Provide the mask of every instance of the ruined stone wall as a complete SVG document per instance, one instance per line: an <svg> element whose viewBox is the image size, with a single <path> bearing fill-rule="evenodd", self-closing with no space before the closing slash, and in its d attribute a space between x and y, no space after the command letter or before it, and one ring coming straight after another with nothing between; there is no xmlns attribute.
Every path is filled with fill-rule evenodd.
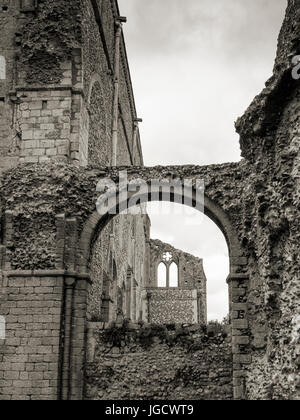
<svg viewBox="0 0 300 420"><path fill-rule="evenodd" d="M79 50L84 34L78 32L76 13L78 2L72 2L72 12L68 1L41 1L38 16L26 14L25 19L16 19L15 1L8 3L12 13L8 15L1 9L0 20L9 29L0 41L7 58L8 78L1 82L1 117L1 166L5 168L14 165L19 158L40 164L22 165L1 175L1 269L0 312L12 317L8 324L8 345L1 341L0 356L4 375L7 368L9 375L0 381L2 397L19 398L21 388L24 398L33 398L37 388L34 381L45 380L46 397L53 396L56 391L46 374L53 368L49 365L43 371L43 379L28 375L18 363L31 363L30 357L19 360L19 348L35 357L34 363L40 363L40 345L50 352L49 345L39 334L35 345L30 341L34 336L36 315L42 319L43 314L30 312L31 306L25 316L19 314L18 302L26 302L26 297L36 293L40 298L37 310L41 310L56 299L56 286L51 284L51 294L30 288L44 286L39 270L51 270L51 279L55 275L63 279L63 302L62 335L66 345L64 369L57 371L56 384L61 371L67 376L62 378L63 398L79 398L85 344L86 300L89 274L81 271L89 267L85 259L90 254L90 237L81 233L95 210L97 180L110 177L118 182L118 168L78 168L65 162L72 159L85 161L88 155L87 143L89 123L88 105L81 106L91 86L79 69L86 54ZM298 343L299 335L299 81L292 78L291 58L299 53L300 0L290 0L284 25L280 35L278 52L273 75L262 94L257 97L244 116L237 123L244 160L238 163L205 166L163 167L127 167L129 179L139 177L147 181L151 179L180 178L205 179L209 216L219 224L229 245L231 270L229 279L232 323L233 383L236 398L261 399L297 399L299 390L298 374L299 362ZM35 35L50 22L53 27L53 37L61 40L61 45L51 45L52 39L35 42ZM49 149L54 148L61 163L42 164ZM111 9L103 1L103 24L112 29ZM18 80L13 77L16 48L17 41L20 49ZM15 339L19 323L29 336ZM70 130L68 145L71 154L66 155L64 130ZM34 287L25 283L29 275L37 280ZM36 145L34 136L37 131L43 131L42 137ZM114 39L109 39L108 54L112 55ZM10 270L18 270L17 284L8 283L17 276ZM18 146L10 147L18 132ZM15 30L20 32L19 41L13 40ZM13 301L9 296L13 290L18 291ZM58 360L55 344L51 344L51 349ZM43 79L51 74L51 85ZM6 95L14 84L11 99ZM45 140L55 142L42 145ZM101 114L94 106L96 116ZM49 13L56 17L49 20ZM34 79L40 84L34 87ZM7 41L8 49L2 44Z"/></svg>
<svg viewBox="0 0 300 420"><path fill-rule="evenodd" d="M300 136L300 82L292 77L292 57L299 55L300 11L300 1L289 1L285 20L279 37L278 50L272 78L266 83L266 87L261 94L257 96L245 114L237 123L237 129L241 136L241 147L243 156L251 163L251 175L246 192L242 197L244 208L252 201L253 205L248 208L245 221L249 230L243 240L252 250L249 270L250 274L250 291L248 303L251 334L252 363L249 367L246 383L248 399L299 399L299 331L300 327L299 280L299 228L300 224L299 177L300 161L299 156Z"/></svg>
<svg viewBox="0 0 300 420"><path fill-rule="evenodd" d="M252 236L256 233L259 214L253 213L252 203L256 203L256 196L249 194L245 181L249 187L249 179L256 179L251 173L249 164L243 162L238 164L214 165L206 167L186 167L128 168L129 178L141 177L146 180L165 178L167 173L172 179L173 173L183 178L204 178L206 185L206 195L230 214L232 223L245 247L244 256L236 246L227 229L225 231L230 247L231 277L231 313L232 317L234 386L236 387L236 398L264 398L295 397L295 388L288 387L291 383L286 376L294 375L297 369L294 356L295 344L289 340L295 328L293 320L297 312L297 299L293 302L290 310L289 304L285 303L287 311L291 311L289 324L285 324L280 333L285 339L280 351L287 350L281 358L293 361L288 370L282 371L281 366L275 369L266 357L267 351L275 353L279 350L274 343L265 345L265 337L271 337L277 330L269 329L269 323L264 321L269 313L275 315L272 309L273 301L266 300L267 283L263 280L262 271L257 271L258 261L261 265L267 254L262 252L260 258L256 253L255 244L265 243L264 236ZM30 204L32 197L27 202L24 198L28 193L34 191L34 201L38 204L42 199L45 206L45 186L50 194L47 207L53 214L60 214L63 205L68 218L75 210L80 232L87 217L92 213L96 199L95 186L99 176L109 176L117 181L119 172L114 169L85 170L63 165L52 165L41 167L21 167L16 171L7 173L2 181L2 200L8 210L15 209L25 215L32 215L33 208ZM22 264L30 264L30 244L26 244L22 235L15 243L15 248L24 246L25 253ZM268 395L274 372L278 372L283 381L276 384L276 395ZM284 289L285 296L293 296L297 289L293 286L294 278L287 277L292 287ZM6 247L9 254L8 262L18 261L14 250L8 242ZM51 261L51 248L44 247L44 261ZM32 241L38 241L38 230L33 226ZM254 394L255 385L261 387L261 395ZM73 180L66 190L64 186L67 179ZM256 377L257 369L262 376L258 384ZM248 263L250 267L250 285L247 279ZM42 214L34 213L38 222ZM243 376L245 372L249 374L246 383ZM260 265L259 270L264 270L269 266ZM293 265L293 269L297 269L297 265ZM282 322L278 317L278 323ZM284 254L280 253L277 258Z"/></svg>
<svg viewBox="0 0 300 420"><path fill-rule="evenodd" d="M121 327L115 327L109 330L103 330L103 324L89 324L88 357L85 382L85 398L89 400L229 400L233 399L232 388L232 358L230 344L230 340L224 332L218 334L212 331L208 334L197 326L185 329L178 327L172 331L164 327L159 327L152 325L141 327L134 325L125 328Z"/></svg>
<svg viewBox="0 0 300 420"><path fill-rule="evenodd" d="M205 179L207 183L207 194L225 209L230 207L232 216L236 214L238 221L238 204L231 186L236 185L239 192L243 165L238 164L218 165L204 167L190 166L183 167L151 168L139 167L101 168L97 169L81 168L66 164L49 163L45 164L22 165L10 171L4 173L2 177L1 194L2 213L5 222L1 226L2 256L1 260L3 276L12 267L17 270L30 270L38 269L55 271L60 269L64 279L63 313L67 321L62 324L62 332L67 350L65 353L67 358L62 371L66 377L61 387L63 398L82 398L82 367L85 346L84 333L88 314L97 309L97 298L93 299L92 295L100 295L102 277L97 275L98 268L90 265L90 259L98 262L98 245L93 259L93 245L98 238L97 218L94 207L98 197L96 186L99 179L108 177L118 182L119 170L126 169L130 179L142 178L148 181L152 179L164 179L169 176L173 179L175 174L181 178ZM230 232L227 227L226 233L232 249L231 262L232 272L238 279L246 276L247 259L232 240ZM147 295L136 293L136 297L141 303L142 313L137 313L138 319L148 319L147 308ZM236 319L234 332L238 337L246 322ZM142 272L141 256L134 264L136 272ZM149 222L145 222L143 229L146 240L149 239ZM89 286L89 278L94 275L99 282ZM23 226L27 234L19 234L19 226ZM123 239L122 249L128 247L128 241ZM21 225L17 222L20 217L26 222ZM141 251L142 247L135 243L134 248ZM146 265L144 278L150 274ZM91 235L86 230L88 226L92 226ZM115 237L116 246L121 247L120 242ZM240 363L244 363L245 357L238 359ZM82 289L77 290L77 284L82 284ZM41 236L50 240L42 242ZM120 269L126 268L120 261ZM238 303L239 309L246 304ZM47 219L47 213L54 216ZM121 306L125 313L127 307ZM220 185L224 194L220 194ZM92 305L93 309L88 309L88 305ZM72 342L69 341L72 330ZM21 251L23 258L18 258ZM91 287L94 291L89 294ZM68 379L70 372L72 376Z"/></svg>
<svg viewBox="0 0 300 420"><path fill-rule="evenodd" d="M243 227L240 215L241 210L239 197L244 187L244 180L248 174L248 166L244 162L230 164L202 166L172 166L164 168L133 167L101 168L92 170L88 168L78 168L69 164L21 165L16 169L6 172L2 177L1 195L3 208L7 211L14 211L13 220L17 219L20 215L28 221L34 220L28 232L31 236L30 241L23 235L14 236L13 245L8 247L10 263L16 268L30 269L34 258L34 248L39 249L43 252L43 257L36 257L35 268L55 268L54 255L54 242L50 241L49 246L46 242L42 248L39 244L39 235L54 237L51 233L56 230L54 215L65 214L67 218L76 216L78 227L78 233L80 233L89 216L95 211L95 204L99 195L96 191L96 186L99 180L107 177L118 183L119 171L127 170L129 179L141 178L146 180L167 178L167 174L176 174L179 179L204 179L206 187L206 194L224 209L230 211L231 219L236 227L237 231L243 233ZM237 256L233 263L240 263L243 268L240 273L247 273L247 258L243 256L240 260ZM54 216L49 218L41 234L39 226L49 214ZM23 250L22 259L18 256L19 248Z"/></svg>
<svg viewBox="0 0 300 420"><path fill-rule="evenodd" d="M42 1L36 6L37 2L27 2L28 7L22 8L22 2L7 2L7 10L0 9L1 18L5 19L9 16L10 22L4 21L1 27L3 44L1 48L6 56L9 45L8 57L10 61L6 78L1 87L1 96L5 96L6 109L10 111L9 118L6 122L6 135L0 137L0 145L4 159L8 154L10 158L1 166L1 170L21 162L41 162L52 159L68 161L75 149L71 143L78 140L74 135L77 131L78 119L75 113L80 105L81 97L80 93L72 90L74 86L81 81L81 65L79 52L74 49L78 47L80 40L80 25L77 16L79 5L78 1L72 3L66 2L46 2ZM14 139L15 149L7 150L5 146L8 137Z"/></svg>
<svg viewBox="0 0 300 420"><path fill-rule="evenodd" d="M2 75L0 78L0 169L7 169L14 165L18 162L20 147L20 137L18 131L17 123L13 125L13 121L18 119L18 115L14 112L14 106L9 99L9 92L14 88L15 60L15 34L17 26L18 6L13 0L8 3L9 9L4 10L4 0L0 1L0 29L1 33L0 40L0 55L2 58ZM4 34L4 27L6 29Z"/></svg>
<svg viewBox="0 0 300 420"><path fill-rule="evenodd" d="M56 0L26 1L26 10L21 8L22 2L11 1L0 2L0 53L5 59L5 76L3 69L4 62L1 58L0 95L0 174L11 168L12 181L6 199L1 193L0 262L0 278L3 283L0 289L0 314L7 317L7 338L0 346L0 363L5 362L0 372L1 385L0 398L7 399L80 398L80 373L72 373L72 381L68 376L72 369L70 363L82 366L84 354L84 333L86 319L102 319L103 279L108 278L111 285L111 305L109 317L115 320L117 308L117 290L124 280L128 284L127 273L130 267L132 271L132 301L136 303L126 311L135 318L140 317L145 247L144 218L120 216L92 240L88 273L81 273L84 278L82 290L77 275L78 253L75 245L88 215L96 203L96 193L86 202L82 194L92 185L88 179L74 182L72 173L76 166L98 165L107 166L111 165L112 114L113 110L115 18L120 14L115 0L96 1L84 0ZM120 50L121 62L120 75L118 164L130 165L134 162L142 164L141 149L133 145L133 127L136 113L124 41L122 37ZM50 351L50 347L42 348L51 337L42 335L45 324L32 322L41 314L50 317L59 308L52 326L64 342L59 348L52 346L52 365L42 358L43 352ZM32 286L28 293L36 294L36 307L18 306L27 301L27 292L21 289L15 291L7 280L10 270L18 276L20 284L26 285L27 277L32 275ZM32 174L24 177L18 172L21 164L36 164L44 175L34 187L28 180ZM18 183L29 199L25 213L21 202L16 203L14 190ZM21 348L26 352L28 363L46 362L36 367L17 365ZM77 210L63 194L70 186L77 197ZM60 283L52 294L47 279L60 273ZM19 341L15 338L15 325L26 331ZM78 313L81 317L76 328L76 343L71 342L71 332L79 318ZM48 162L56 162L49 173L46 167ZM39 200L35 195L36 188L43 193ZM119 271L114 277L112 261ZM20 325L11 317L19 314ZM133 243L132 230L134 223L136 235ZM44 387L44 391L38 395L38 388ZM69 384L74 381L72 393ZM21 312L25 318L21 324ZM40 277L35 274L39 267ZM9 200L13 206L6 206ZM34 380L45 379L43 383ZM64 187L58 186L62 180ZM38 293L39 288L46 291Z"/></svg>
<svg viewBox="0 0 300 420"><path fill-rule="evenodd" d="M148 322L159 323L169 323L173 318L180 324L180 320L184 323L206 323L207 319L207 306L206 283L206 278L203 267L203 260L186 253L158 240L150 240L150 276L147 282L150 318ZM169 262L163 262L169 267L171 263L175 263L178 268L178 286L177 290L173 288L166 290L163 288L154 289L158 287L158 267L160 263L164 261L164 253L169 253L173 256Z"/></svg>
<svg viewBox="0 0 300 420"><path fill-rule="evenodd" d="M111 161L111 149L114 84L115 20L120 14L115 0L78 0L70 2L66 0L29 2L31 6L24 11L20 6L21 2L5 2L6 8L0 7L1 35L0 54L6 62L6 76L0 80L0 109L1 115L0 138L1 161L0 170L7 169L21 162L36 163L50 160L72 162L82 165L91 164L109 165ZM124 40L122 36L120 51L120 72L118 164L130 165L134 163L141 164L143 159L140 148L133 145L133 134L136 112Z"/></svg>

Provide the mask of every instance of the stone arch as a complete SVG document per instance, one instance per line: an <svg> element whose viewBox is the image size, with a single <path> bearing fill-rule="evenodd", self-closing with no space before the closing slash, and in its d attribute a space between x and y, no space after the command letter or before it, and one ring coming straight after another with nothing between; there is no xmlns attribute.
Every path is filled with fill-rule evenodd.
<svg viewBox="0 0 300 420"><path fill-rule="evenodd" d="M247 344L240 344L249 342L249 324L247 316L247 307L249 275L247 271L248 259L239 241L238 235L229 215L225 212L221 206L205 194L204 201L204 214L210 218L222 231L226 240L228 246L230 263L230 274L227 281L229 285L229 299L231 326L232 346L233 361L234 395L235 399L242 399L245 394L245 388L243 379L251 357L246 351ZM90 245L112 219L120 213L119 209L130 203L130 194L125 201L116 206L111 209L116 211L111 215L109 209L105 214L101 215L95 211L90 215L83 228L79 242L77 258L78 264L77 269L79 273L86 273L89 262L90 250ZM173 192L170 197L169 201L179 202L179 198L183 199L182 195ZM144 196L140 196L145 202L151 201L151 197L147 191ZM191 187L192 203L195 203L196 191ZM117 186L116 194L118 203L119 197L122 197L122 193ZM146 174L143 177L148 186L151 185ZM171 179L174 174L169 174Z"/></svg>
<svg viewBox="0 0 300 420"><path fill-rule="evenodd" d="M241 271L241 265L245 267L245 255L240 243L236 232L229 217L219 205L205 195L204 204L204 214L210 218L220 229L224 235L228 246L230 263L230 275L235 275ZM83 229L79 244L78 254L79 268L78 266L80 272L87 272L90 249L89 247L93 240L94 235L96 235L116 216L111 214L99 215L96 210L88 219Z"/></svg>
<svg viewBox="0 0 300 420"><path fill-rule="evenodd" d="M87 148L88 164L96 164L102 166L106 166L111 160L111 145L109 141L108 126L107 118L105 110L105 98L102 86L104 85L99 74L94 73L91 78L87 99L89 119L88 130L88 141Z"/></svg>
<svg viewBox="0 0 300 420"><path fill-rule="evenodd" d="M157 266L156 271L157 280L156 281L156 286L159 287L167 287L167 268L166 264L162 261L160 261ZM160 283L161 280L163 280L163 283ZM164 278L159 277L162 275Z"/></svg>

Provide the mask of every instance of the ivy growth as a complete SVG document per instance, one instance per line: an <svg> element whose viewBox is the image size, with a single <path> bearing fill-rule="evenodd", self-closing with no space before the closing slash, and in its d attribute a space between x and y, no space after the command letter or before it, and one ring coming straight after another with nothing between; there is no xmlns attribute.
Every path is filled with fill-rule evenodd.
<svg viewBox="0 0 300 420"><path fill-rule="evenodd" d="M190 332L189 329L182 326L168 326L152 324L140 324L138 329L133 329L130 325L130 321L126 319L120 327L116 323L112 323L110 327L102 332L101 333L101 341L105 344L120 348L124 345L134 342L145 349L149 348L154 344L155 338L159 339L160 343L164 343L171 347L177 345L184 347L188 351L199 349L203 347L203 343L205 343L209 340L214 340L217 342L223 342L226 335L225 333L222 337L215 337L211 338L207 335L203 326L199 326L198 334L200 334L198 339L193 338L193 333Z"/></svg>
<svg viewBox="0 0 300 420"><path fill-rule="evenodd" d="M110 344L114 347L121 347L122 343L123 342L127 343L128 341L128 321L124 320L123 324L121 326L117 326L116 323L113 322L109 328L105 330L102 334L102 339L104 343L109 344Z"/></svg>

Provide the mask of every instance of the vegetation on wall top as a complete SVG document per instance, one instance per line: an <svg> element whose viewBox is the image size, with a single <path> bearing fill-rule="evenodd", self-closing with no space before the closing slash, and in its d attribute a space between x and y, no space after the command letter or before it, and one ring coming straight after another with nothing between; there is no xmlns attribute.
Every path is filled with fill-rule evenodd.
<svg viewBox="0 0 300 420"><path fill-rule="evenodd" d="M212 327L209 332L205 325L194 325L190 326L178 325L166 325L148 324L140 323L139 326L133 325L126 319L121 326L114 322L106 329L100 332L99 338L102 343L121 348L122 347L131 343L137 344L146 349L152 346L157 339L160 343L164 343L171 347L176 345L180 345L190 351L195 350L209 340L214 340L218 343L223 343L227 335L224 326L219 323L214 330Z"/></svg>

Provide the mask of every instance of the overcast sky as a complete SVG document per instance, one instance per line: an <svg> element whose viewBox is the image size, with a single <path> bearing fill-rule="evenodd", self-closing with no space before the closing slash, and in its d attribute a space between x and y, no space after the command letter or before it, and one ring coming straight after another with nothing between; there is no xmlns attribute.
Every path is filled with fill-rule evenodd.
<svg viewBox="0 0 300 420"><path fill-rule="evenodd" d="M240 160L239 140L234 128L234 123L264 86L265 81L271 76L276 51L277 39L284 16L287 0L119 0L120 12L128 18L124 30L138 114L144 121L140 126L145 165L190 164L202 165ZM228 299L226 281L228 273L228 251L223 235L213 223L205 217L201 224L193 222L200 219L182 214L180 215L152 215L152 237L160 239L204 259L204 263L208 281L208 301L209 319L221 319L228 313Z"/></svg>

